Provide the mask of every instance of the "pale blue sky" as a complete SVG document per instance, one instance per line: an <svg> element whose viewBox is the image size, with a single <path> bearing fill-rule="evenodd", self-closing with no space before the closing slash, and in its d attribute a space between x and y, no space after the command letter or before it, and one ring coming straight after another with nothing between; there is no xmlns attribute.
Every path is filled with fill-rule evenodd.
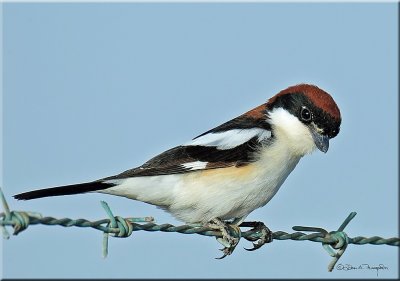
<svg viewBox="0 0 400 281"><path fill-rule="evenodd" d="M150 158L256 106L287 86L303 82L316 84L332 94L341 109L343 120L340 134L332 141L328 154L318 152L303 158L270 203L252 213L247 219L264 221L273 231L281 230L290 232L293 225L320 226L334 231L352 210L359 213L346 229L349 236L398 236L398 74L397 4L304 3L208 4L175 3L163 4L126 3L122 4L8 4L3 4L3 146L4 175L2 184L12 209L36 211L48 216L95 219L106 217L98 201L106 200L117 216L154 216L159 223L181 224L169 215L153 206L123 198L97 194L88 194L19 202L10 198L14 194L37 188L88 181L114 174L141 164ZM32 226L26 231L3 243L3 278L101 278L159 278L163 277L238 278L377 278L374 270L326 272L331 259L320 244L311 242L276 241L255 252L244 251L251 243L243 239L232 256L218 261L220 244L213 238L194 235L136 232L128 239L110 238L109 258L101 258L102 233L94 230L56 227ZM389 246L350 245L340 262L356 266L367 263L373 265L384 264L389 270L379 272L379 278L398 278L398 248Z"/></svg>

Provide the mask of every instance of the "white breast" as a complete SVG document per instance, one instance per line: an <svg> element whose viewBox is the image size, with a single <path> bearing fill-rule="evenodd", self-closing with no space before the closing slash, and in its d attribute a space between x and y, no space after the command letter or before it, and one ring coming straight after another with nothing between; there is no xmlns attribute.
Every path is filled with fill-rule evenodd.
<svg viewBox="0 0 400 281"><path fill-rule="evenodd" d="M314 150L315 146L308 129L294 116L282 109L279 108L269 113L269 119L273 129L274 135L271 143L260 149L259 154L259 160L244 166L195 171L183 174L138 177L119 180L114 181L119 185L100 192L122 196L160 206L179 219L189 223L206 222L214 218L228 219L244 217L254 210L268 203L297 164L302 156ZM210 144L216 145L214 139L209 136L195 140L205 145ZM239 143L250 138L247 133L240 138L233 139ZM205 166L202 162L194 162L189 165ZM220 142L217 144L226 149L226 143ZM250 130L248 134L256 132Z"/></svg>
<svg viewBox="0 0 400 281"><path fill-rule="evenodd" d="M102 192L126 197L160 206L179 219L189 223L200 222L206 222L216 217L223 219L229 219L246 216L255 209L265 205L276 193L279 188L298 162L301 157L295 157L285 148L275 143L270 145L267 150L262 148L260 160L245 166L215 169L203 171L197 171L185 174L141 177L119 180L119 185L102 191Z"/></svg>
<svg viewBox="0 0 400 281"><path fill-rule="evenodd" d="M273 144L267 149L262 149L260 160L243 167L235 167L196 172L187 175L182 182L180 188L176 190L175 199L169 210L172 214L181 219L188 222L208 221L213 218L218 217L222 219L228 219L244 217L254 210L263 206L270 201L284 181L299 161L300 157L292 155L286 148L277 144Z"/></svg>

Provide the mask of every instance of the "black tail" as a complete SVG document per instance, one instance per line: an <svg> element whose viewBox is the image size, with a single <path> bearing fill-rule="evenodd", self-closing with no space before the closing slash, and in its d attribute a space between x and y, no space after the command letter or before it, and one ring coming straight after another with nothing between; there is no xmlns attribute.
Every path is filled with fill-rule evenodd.
<svg viewBox="0 0 400 281"><path fill-rule="evenodd" d="M84 183L55 187L49 188L31 191L19 194L12 196L16 199L23 200L27 200L45 197L56 196L67 195L78 194L93 191L101 190L109 188L116 185L111 183L106 183L98 181Z"/></svg>

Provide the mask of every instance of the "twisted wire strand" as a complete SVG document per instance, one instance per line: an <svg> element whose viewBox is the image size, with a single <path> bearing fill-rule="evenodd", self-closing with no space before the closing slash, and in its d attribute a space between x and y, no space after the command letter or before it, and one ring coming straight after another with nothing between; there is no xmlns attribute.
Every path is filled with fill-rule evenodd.
<svg viewBox="0 0 400 281"><path fill-rule="evenodd" d="M146 231L153 232L157 231L166 232L175 232L185 234L196 234L221 238L222 234L220 231L199 225L185 225L175 226L171 224L155 224L153 217L132 218L134 217L123 218L119 216L114 216L111 210L106 202L101 201L102 206L108 215L108 218L94 221L90 221L86 219L79 219L44 217L37 213L21 211L10 211L9 207L2 191L0 187L0 200L3 206L4 212L0 213L0 227L6 240L10 236L5 226L11 226L14 230L13 234L16 235L25 230L31 225L57 225L65 227L87 227L99 230L103 232L103 256L106 257L108 252L108 236L121 237L129 237L135 231ZM383 238L378 236L368 237L359 236L351 238L343 231L357 213L352 211L337 230L329 232L322 228L317 227L295 226L292 229L298 232L290 233L282 231L272 232L272 240L282 240L305 241L319 242L332 258L328 266L328 271L332 271L335 265L347 248L348 244L363 245L367 244L376 245L381 245L400 246L400 238L396 237L388 238ZM255 241L264 239L263 235L266 235L259 229L254 228L239 233L239 239L242 237L249 241ZM262 246L253 243L256 249ZM313 232L308 234L300 231Z"/></svg>
<svg viewBox="0 0 400 281"><path fill-rule="evenodd" d="M90 221L86 219L78 219L62 218L58 219L53 217L38 217L26 212L13 211L12 213L24 217L28 217L30 223L25 226L32 225L57 225L65 227L87 227L96 229L103 232L116 234L120 232L119 227L110 227L104 226L110 223L110 219L103 219L94 221ZM175 232L185 234L197 234L207 236L222 237L221 232L203 226L183 225L176 226L171 224L162 224L148 223L142 224L136 223L132 223L133 227L133 231L142 231L155 232L159 231L164 232ZM283 231L277 231L272 233L273 240L285 240L302 241L306 240L314 242L333 244L337 242L336 238L326 236L322 233L314 233L308 234L301 232L288 233ZM368 244L375 245L381 245L400 246L400 238L395 237L391 238L384 238L377 236L370 237L356 236L358 237L349 238L349 244L362 245ZM5 213L0 213L0 225L5 226L11 226L22 230L23 226L19 225L20 222L14 219L10 220L6 219ZM250 237L259 238L260 233L252 229L242 232L242 237L246 239ZM125 218L123 219L130 222L135 218L131 218Z"/></svg>

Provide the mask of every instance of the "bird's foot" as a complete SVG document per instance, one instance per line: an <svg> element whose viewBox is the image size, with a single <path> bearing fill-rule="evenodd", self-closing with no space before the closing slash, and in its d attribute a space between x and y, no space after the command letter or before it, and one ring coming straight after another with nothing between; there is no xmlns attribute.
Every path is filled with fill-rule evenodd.
<svg viewBox="0 0 400 281"><path fill-rule="evenodd" d="M260 233L262 235L257 235L257 237L251 237L253 236L246 237L247 240L251 241L255 241L257 242L253 242L253 248L249 249L248 248L244 248L245 250L252 251L256 250L262 247L264 244L269 243L273 241L272 232L263 222L244 222L239 226L244 227L253 227L252 231L256 233Z"/></svg>
<svg viewBox="0 0 400 281"><path fill-rule="evenodd" d="M241 237L241 231L239 227L235 224L233 224L227 223L218 218L215 218L210 221L207 225L209 228L221 231L222 237L218 237L217 240L220 243L225 247L221 249L219 249L223 252L223 256L215 259L220 259L224 258L228 255L232 254L239 241Z"/></svg>

